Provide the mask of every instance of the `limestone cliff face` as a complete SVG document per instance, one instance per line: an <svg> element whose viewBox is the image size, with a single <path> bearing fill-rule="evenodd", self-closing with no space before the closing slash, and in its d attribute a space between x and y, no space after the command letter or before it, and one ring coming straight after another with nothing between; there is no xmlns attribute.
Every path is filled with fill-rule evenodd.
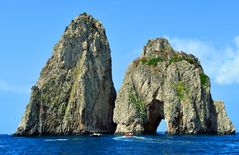
<svg viewBox="0 0 239 155"><path fill-rule="evenodd" d="M232 134L236 131L225 111L224 106L222 102L213 102L210 92L210 79L205 75L201 66L197 58L192 55L188 55L182 52L177 52L172 49L166 39L160 38L154 40L150 40L144 48L141 56L129 65L123 84L118 94L116 101L116 106L114 112L114 121L117 125L116 133L125 133L129 132L138 133L155 133L158 125L162 119L165 119L167 123L167 131L170 134Z"/></svg>
<svg viewBox="0 0 239 155"><path fill-rule="evenodd" d="M116 95L112 80L111 61L110 49L104 29L101 23L89 15L84 13L74 19L66 29L63 36L55 46L53 51L53 55L48 61L46 65L41 72L39 80L36 85L32 87L32 93L31 98L21 122L15 134L28 136L35 135L58 135L81 134L91 132L113 133L115 129L115 125L112 118L113 114L114 103Z"/></svg>

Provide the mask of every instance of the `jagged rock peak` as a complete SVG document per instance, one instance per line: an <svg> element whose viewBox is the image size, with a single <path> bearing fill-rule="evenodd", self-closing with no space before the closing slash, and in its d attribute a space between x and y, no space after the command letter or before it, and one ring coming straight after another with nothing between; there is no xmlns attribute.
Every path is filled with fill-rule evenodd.
<svg viewBox="0 0 239 155"><path fill-rule="evenodd" d="M199 61L195 56L191 54L187 54L181 51L181 52L176 51L172 48L167 39L163 38L155 38L157 39L152 39L148 41L148 42L145 47L144 45L143 51L140 57L139 57L135 60L133 62L137 67L141 62L141 64L148 65L156 66L159 63L163 62L166 64L166 68L167 67L175 62L186 61L191 64L195 67L198 68L203 72L203 69Z"/></svg>
<svg viewBox="0 0 239 155"><path fill-rule="evenodd" d="M173 50L169 43L167 39L163 38L157 38L155 39L150 39L147 44L144 48L143 52L143 56L151 55L152 54L156 52L157 55L157 52L164 51L173 51Z"/></svg>
<svg viewBox="0 0 239 155"><path fill-rule="evenodd" d="M100 21L96 19L92 16L86 13L82 13L73 20L71 22L69 26L67 27L66 28L65 32L69 31L69 33L76 31L76 33L78 29L82 29L84 27L91 26L94 30L94 28L103 29L104 29L103 26Z"/></svg>
<svg viewBox="0 0 239 155"><path fill-rule="evenodd" d="M32 87L32 91L31 98L21 122L17 130L16 135L32 136L33 135L62 135L81 134L93 132L112 133L115 129L115 125L112 120L114 105L116 94L112 79L111 57L109 44L103 27L101 23L90 15L83 13L72 21L66 29L63 35L54 48L52 57L48 61L46 65L42 70L37 85Z"/></svg>
<svg viewBox="0 0 239 155"><path fill-rule="evenodd" d="M180 52L174 51L167 40L162 38L156 38L158 39L150 40L144 48L142 55L130 64L126 73L123 84L120 89L117 96L114 112L114 121L117 125L116 133L126 133L131 132L136 134L149 133L155 133L158 126L161 120L165 120L167 124L167 134L231 134L235 133L235 129L230 120L227 116L223 102L213 102L210 91L210 79L204 72L198 60L195 56Z"/></svg>

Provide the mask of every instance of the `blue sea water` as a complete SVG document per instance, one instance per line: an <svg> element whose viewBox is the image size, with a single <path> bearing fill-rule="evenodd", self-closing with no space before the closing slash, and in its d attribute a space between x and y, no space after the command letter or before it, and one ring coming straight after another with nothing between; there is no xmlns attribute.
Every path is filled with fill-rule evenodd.
<svg viewBox="0 0 239 155"><path fill-rule="evenodd" d="M110 135L105 135L102 137L76 136L41 137L34 138L24 137L15 137L8 135L0 135L0 155L54 155L58 154L63 155L83 155L88 154L92 155L103 154L107 154L111 155L116 154L123 154L121 155L133 154L137 155L144 154L148 154L152 155L159 154L175 154L179 155L192 154L239 154L239 135L219 136L198 135L196 136L187 135L181 136L174 136L159 134L160 135L146 136L136 136L128 138L122 136Z"/></svg>

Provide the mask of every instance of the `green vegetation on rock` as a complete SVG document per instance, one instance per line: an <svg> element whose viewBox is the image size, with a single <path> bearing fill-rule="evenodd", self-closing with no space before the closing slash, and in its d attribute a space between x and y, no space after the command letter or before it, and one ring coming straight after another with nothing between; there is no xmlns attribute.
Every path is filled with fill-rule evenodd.
<svg viewBox="0 0 239 155"><path fill-rule="evenodd" d="M147 115L146 112L144 103L140 97L138 93L135 89L136 88L132 88L132 87L128 90L129 94L129 102L133 104L135 107L137 112L141 119L145 119Z"/></svg>
<svg viewBox="0 0 239 155"><path fill-rule="evenodd" d="M199 64L197 60L191 56L183 54L184 53L175 53L169 61L169 65L173 63L174 62L179 62L184 60L191 64L196 65L194 66L198 66L198 64Z"/></svg>
<svg viewBox="0 0 239 155"><path fill-rule="evenodd" d="M206 87L208 82L208 78L207 75L203 74L205 73L200 73L200 78L201 84L205 87Z"/></svg>
<svg viewBox="0 0 239 155"><path fill-rule="evenodd" d="M143 65L156 66L158 63L163 61L164 60L160 57L154 57L150 58L143 57L136 59L134 62L135 65L136 63L137 67L139 63L142 63Z"/></svg>
<svg viewBox="0 0 239 155"><path fill-rule="evenodd" d="M184 99L185 89L184 85L182 81L178 82L178 84L176 86L177 92L180 99L181 100L183 100Z"/></svg>
<svg viewBox="0 0 239 155"><path fill-rule="evenodd" d="M174 56L169 60L169 65L173 63L174 62L179 62L184 60L183 57L179 56L175 54L176 55L172 55Z"/></svg>
<svg viewBox="0 0 239 155"><path fill-rule="evenodd" d="M174 85L175 88L177 92L178 96L180 100L184 100L186 95L188 92L188 90L183 82L184 81L179 81L178 83Z"/></svg>
<svg viewBox="0 0 239 155"><path fill-rule="evenodd" d="M163 59L159 57L154 57L156 58L150 58L146 63L147 65L151 65L156 66L158 62L162 62L163 60Z"/></svg>
<svg viewBox="0 0 239 155"><path fill-rule="evenodd" d="M167 66L171 65L173 63L183 61L183 60L186 61L191 64L195 66L195 67L199 67L200 65L199 61L192 55L188 55L182 52L180 54L179 52L175 53L174 52L172 56L168 55L171 53L167 51L162 50L155 52L157 55L144 56L137 58L134 62L134 63L137 67L140 63L144 65L155 66L160 62L164 62L163 61L167 62Z"/></svg>

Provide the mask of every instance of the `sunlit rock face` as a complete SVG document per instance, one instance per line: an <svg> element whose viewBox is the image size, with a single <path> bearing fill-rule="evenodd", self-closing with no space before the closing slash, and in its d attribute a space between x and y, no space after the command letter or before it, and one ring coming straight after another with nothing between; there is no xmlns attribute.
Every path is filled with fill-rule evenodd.
<svg viewBox="0 0 239 155"><path fill-rule="evenodd" d="M54 48L52 57L48 61L46 65L41 72L39 80L36 85L32 87L31 98L21 122L16 132L16 135L30 136L39 135L61 135L82 134L91 132L112 133L115 131L115 125L113 122L113 111L116 94L113 84L112 79L110 47L103 27L101 23L88 14L84 13L74 19L66 29L62 37Z"/></svg>
<svg viewBox="0 0 239 155"><path fill-rule="evenodd" d="M167 123L167 133L172 134L231 134L235 133L235 129L225 111L223 102L214 102L211 97L210 90L210 80L203 70L197 58L191 55L181 52L174 51L167 40L163 38L158 38L153 40L149 40L147 44L144 48L141 56L132 62L129 66L122 86L117 96L114 112L114 121L117 125L116 133L126 133L131 132L137 134L155 133L160 122L163 118Z"/></svg>

